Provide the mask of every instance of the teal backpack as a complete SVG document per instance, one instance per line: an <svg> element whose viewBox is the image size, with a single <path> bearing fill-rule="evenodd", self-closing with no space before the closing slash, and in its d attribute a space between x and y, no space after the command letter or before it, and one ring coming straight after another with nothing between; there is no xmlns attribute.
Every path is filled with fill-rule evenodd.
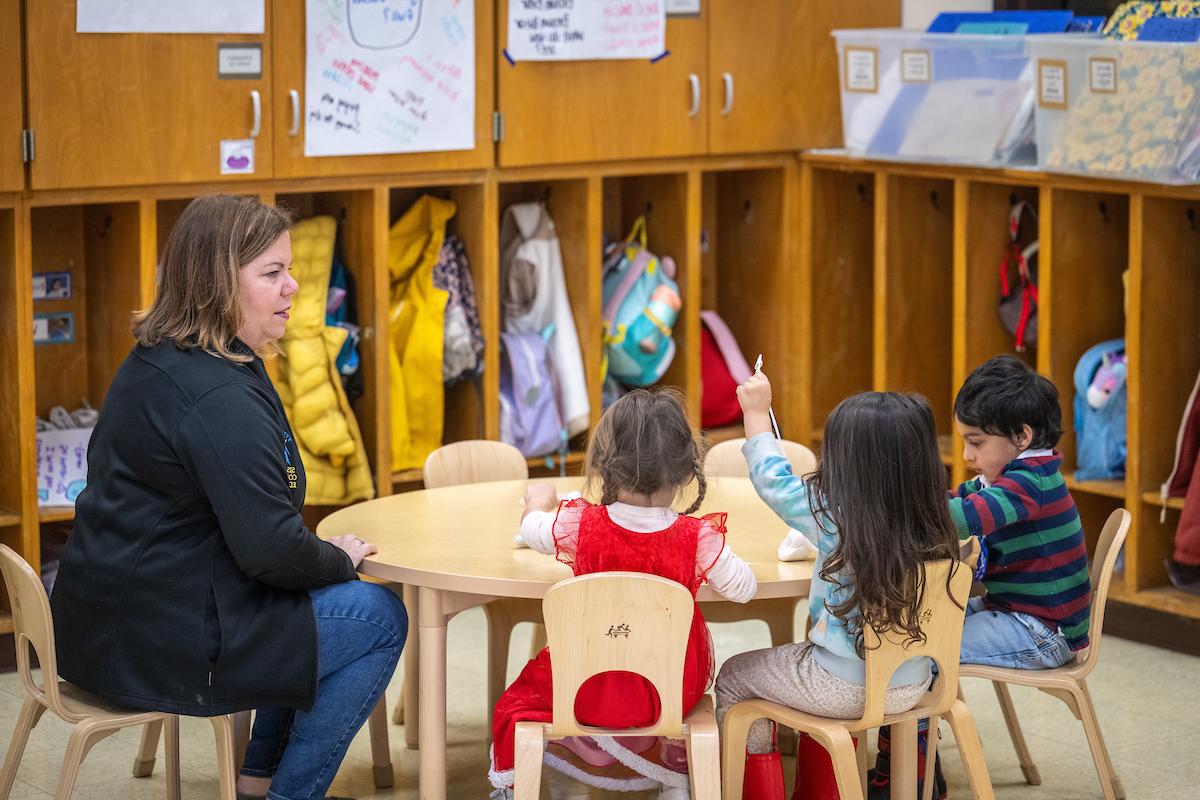
<svg viewBox="0 0 1200 800"><path fill-rule="evenodd" d="M603 306L603 354L602 373L630 386L648 386L659 381L672 362L676 349L671 332L682 304L679 289L674 280L675 266L671 257L658 258L646 249L646 219L639 216L626 240L612 244L606 249L602 284Z"/></svg>

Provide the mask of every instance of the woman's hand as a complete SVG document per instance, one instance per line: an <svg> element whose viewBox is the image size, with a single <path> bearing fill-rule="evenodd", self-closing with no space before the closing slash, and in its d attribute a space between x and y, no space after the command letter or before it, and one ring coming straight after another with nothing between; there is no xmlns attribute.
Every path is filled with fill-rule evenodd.
<svg viewBox="0 0 1200 800"><path fill-rule="evenodd" d="M331 538L327 541L347 553L350 558L355 569L357 569L364 558L378 552L377 548L372 544L364 541L360 538L352 535L344 535Z"/></svg>
<svg viewBox="0 0 1200 800"><path fill-rule="evenodd" d="M525 513L532 511L553 511L558 508L559 502L557 491L552 485L545 483L533 483L528 486L522 499L522 504L525 509Z"/></svg>
<svg viewBox="0 0 1200 800"><path fill-rule="evenodd" d="M769 379L759 369L737 388L737 397L743 411L743 418L746 438L748 439L760 433L771 431L770 412L772 400L772 391Z"/></svg>

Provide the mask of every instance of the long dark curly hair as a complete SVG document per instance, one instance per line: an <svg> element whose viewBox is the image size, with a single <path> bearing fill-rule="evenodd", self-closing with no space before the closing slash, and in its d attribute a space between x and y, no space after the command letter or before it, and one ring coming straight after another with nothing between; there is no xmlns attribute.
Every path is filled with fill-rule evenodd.
<svg viewBox="0 0 1200 800"><path fill-rule="evenodd" d="M862 631L867 624L881 636L889 632L901 633L907 641L925 642L918 615L925 589L925 561L959 558L958 536L949 516L946 497L947 477L939 452L933 414L927 400L920 395L889 392L866 392L844 399L825 420L822 463L810 480L813 491L813 512L822 528L831 522L838 542L823 564L821 579L850 591L846 601L828 608L855 636L859 657L866 656Z"/></svg>
<svg viewBox="0 0 1200 800"><path fill-rule="evenodd" d="M636 389L621 397L605 411L590 437L584 467L588 494L600 483L601 504L608 505L616 501L621 490L650 497L665 488L683 489L693 481L697 483L698 497L683 513L690 514L698 510L707 492L703 468L704 447L701 438L688 421L682 394L675 389L663 388L652 391Z"/></svg>

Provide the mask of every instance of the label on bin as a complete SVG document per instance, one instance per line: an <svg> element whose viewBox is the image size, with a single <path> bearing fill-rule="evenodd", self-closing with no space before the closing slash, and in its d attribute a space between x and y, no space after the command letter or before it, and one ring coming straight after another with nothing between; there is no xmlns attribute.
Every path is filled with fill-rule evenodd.
<svg viewBox="0 0 1200 800"><path fill-rule="evenodd" d="M1090 57L1088 61L1089 69L1089 89L1091 93L1108 94L1115 94L1117 90L1117 59L1112 57Z"/></svg>
<svg viewBox="0 0 1200 800"><path fill-rule="evenodd" d="M931 68L931 55L929 50L901 50L901 78L904 83L928 83L932 81Z"/></svg>
<svg viewBox="0 0 1200 800"><path fill-rule="evenodd" d="M872 47L846 47L844 53L844 68L845 92L875 93L878 89L877 68L877 49Z"/></svg>
<svg viewBox="0 0 1200 800"><path fill-rule="evenodd" d="M1066 61L1058 60L1038 59L1038 102L1040 107L1044 108L1065 110L1068 106L1068 90L1067 85L1068 67Z"/></svg>

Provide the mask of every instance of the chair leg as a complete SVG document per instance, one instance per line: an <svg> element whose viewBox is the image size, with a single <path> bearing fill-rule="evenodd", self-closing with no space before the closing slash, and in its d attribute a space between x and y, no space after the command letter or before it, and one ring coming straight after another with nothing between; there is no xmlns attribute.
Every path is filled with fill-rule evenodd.
<svg viewBox="0 0 1200 800"><path fill-rule="evenodd" d="M514 784L514 800L537 800L540 794L541 771L544 747L543 736L544 728L542 723L532 722L521 722L516 725L515 735Z"/></svg>
<svg viewBox="0 0 1200 800"><path fill-rule="evenodd" d="M726 800L742 800L746 754L746 747L750 728L756 720L754 713L745 708L735 704L726 713L721 731L722 747L721 765L722 771L722 797Z"/></svg>
<svg viewBox="0 0 1200 800"><path fill-rule="evenodd" d="M854 751L853 739L846 729L835 729L826 731L812 731L808 733L816 738L827 750L831 759L840 798L844 800L864 800L866 793L865 784L861 782L857 757ZM893 776L892 787L897 785Z"/></svg>
<svg viewBox="0 0 1200 800"><path fill-rule="evenodd" d="M369 717L368 723L372 754L374 781L376 788L387 788L394 785L394 771L390 756L386 695L383 695Z"/></svg>
<svg viewBox="0 0 1200 800"><path fill-rule="evenodd" d="M937 751L939 740L938 731L941 717L935 715L929 718L927 737L927 745L924 774L925 778L922 793L922 800L932 800L935 781L934 777L936 766Z"/></svg>
<svg viewBox="0 0 1200 800"><path fill-rule="evenodd" d="M235 776L244 764L246 752L251 735L252 721L252 711L241 711L231 714L232 720L234 751L234 762Z"/></svg>
<svg viewBox="0 0 1200 800"><path fill-rule="evenodd" d="M1027 784L1032 785L1041 785L1040 774L1026 743L1007 684L996 680L993 685L1015 751Z"/></svg>
<svg viewBox="0 0 1200 800"><path fill-rule="evenodd" d="M152 774L155 763L158 744L164 721L160 719L144 724L138 755L135 758L132 773L134 777L143 778Z"/></svg>
<svg viewBox="0 0 1200 800"><path fill-rule="evenodd" d="M17 719L15 728L7 750L2 771L0 771L0 800L8 800L22 756L30 734L44 712L46 707L27 694Z"/></svg>
<svg viewBox="0 0 1200 800"><path fill-rule="evenodd" d="M236 778L234 763L234 744L233 719L231 715L210 718L214 732L220 800L236 800L235 786Z"/></svg>
<svg viewBox="0 0 1200 800"><path fill-rule="evenodd" d="M857 763L860 783L864 787L863 791L866 792L868 771L868 731L862 731L852 737L855 743Z"/></svg>
<svg viewBox="0 0 1200 800"><path fill-rule="evenodd" d="M710 698L700 700L706 707L701 715L692 713L687 720L688 730L685 740L691 793L692 800L721 800L721 747L718 729Z"/></svg>
<svg viewBox="0 0 1200 800"><path fill-rule="evenodd" d="M179 717L175 715L168 715L162 723L163 727L166 782L168 800L181 800L179 734Z"/></svg>
<svg viewBox="0 0 1200 800"><path fill-rule="evenodd" d="M502 601L490 603L484 606L487 624L488 663L487 678L487 701L488 741L491 741L490 728L495 706L504 690L506 683L509 648L513 623L508 610Z"/></svg>
<svg viewBox="0 0 1200 800"><path fill-rule="evenodd" d="M948 717L959 751L973 796L977 800L994 800L995 796L990 780L979 735L969 708L962 700L956 700L951 706Z"/></svg>
<svg viewBox="0 0 1200 800"><path fill-rule="evenodd" d="M1092 699L1085 683L1081 679L1077 696L1077 701L1081 714L1081 719L1106 800L1124 800L1125 794L1123 786L1117 776L1102 734Z"/></svg>
<svg viewBox="0 0 1200 800"><path fill-rule="evenodd" d="M535 658L539 652L547 646L547 636L544 624L534 623L532 633L530 649L530 659Z"/></svg>
<svg viewBox="0 0 1200 800"><path fill-rule="evenodd" d="M55 800L68 800L71 796L81 765L87 754L96 743L113 734L117 730L102 728L95 723L86 720L75 725L69 738L55 794Z"/></svg>
<svg viewBox="0 0 1200 800"><path fill-rule="evenodd" d="M917 800L917 765L918 753L917 734L918 720L914 718L891 724L891 776L890 781L891 797L897 800Z"/></svg>
<svg viewBox="0 0 1200 800"><path fill-rule="evenodd" d="M405 744L408 749L417 749L419 742L419 645L418 626L415 622L418 618L418 586L403 585L403 601L408 613L410 622L403 652L404 674L402 685L402 694L393 713L393 724L405 724Z"/></svg>

